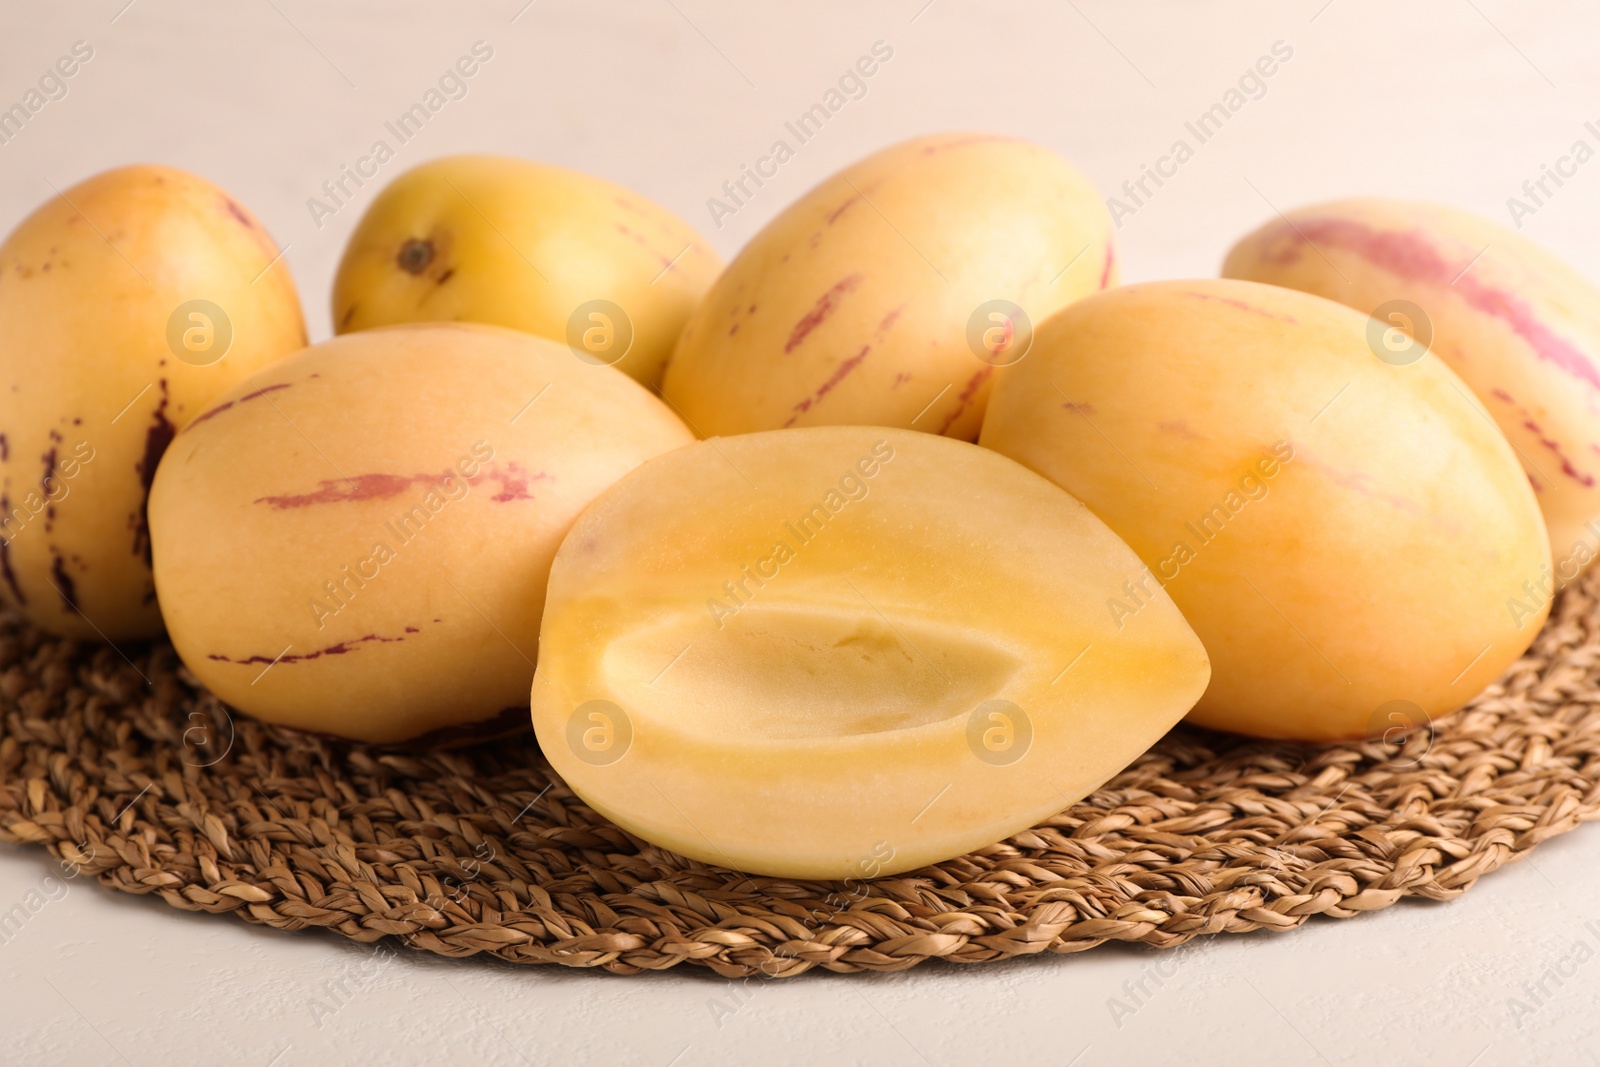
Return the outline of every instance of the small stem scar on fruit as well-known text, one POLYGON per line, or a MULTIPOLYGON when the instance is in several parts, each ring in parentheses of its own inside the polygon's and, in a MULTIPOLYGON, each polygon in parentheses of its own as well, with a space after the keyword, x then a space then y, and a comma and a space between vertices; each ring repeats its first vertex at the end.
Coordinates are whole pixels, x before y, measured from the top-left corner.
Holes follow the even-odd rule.
POLYGON ((412 275, 420 275, 434 259, 435 251, 432 242, 426 239, 410 238, 403 243, 396 258, 397 265, 403 270, 412 275))

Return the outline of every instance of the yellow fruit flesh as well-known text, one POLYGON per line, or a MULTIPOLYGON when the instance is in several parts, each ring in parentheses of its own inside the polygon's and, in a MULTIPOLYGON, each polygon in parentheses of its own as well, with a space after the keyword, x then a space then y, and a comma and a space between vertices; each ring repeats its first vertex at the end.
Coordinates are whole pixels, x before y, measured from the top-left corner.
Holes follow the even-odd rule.
POLYGON ((553 567, 533 698, 534 723, 547 757, 580 795, 618 824, 657 844, 710 863, 763 874, 821 878, 862 877, 914 868, 997 841, 1072 803, 1126 765, 1181 717, 1203 688, 1209 671, 1198 642, 1170 602, 1160 596, 1137 622, 1117 630, 1104 615, 1103 600, 1139 567, 1134 555, 1076 501, 1015 464, 973 446, 908 431, 838 427, 765 433, 705 442, 652 461, 605 493, 573 527, 553 567))

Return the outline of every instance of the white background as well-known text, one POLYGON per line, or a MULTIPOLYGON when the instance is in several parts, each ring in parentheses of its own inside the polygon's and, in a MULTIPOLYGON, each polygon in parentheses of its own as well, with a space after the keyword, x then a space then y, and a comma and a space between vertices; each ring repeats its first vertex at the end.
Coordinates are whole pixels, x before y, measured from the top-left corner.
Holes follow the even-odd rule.
MULTIPOLYGON (((6 0, 0 10, 0 109, 13 103, 78 40, 95 55, 0 153, 0 223, 6 229, 58 188, 127 161, 166 162, 203 174, 249 205, 287 248, 315 340, 330 334, 327 294, 342 242, 379 183, 432 156, 469 150, 517 154, 593 172, 634 188, 684 215, 729 256, 789 200, 852 159, 911 135, 960 127, 1022 134, 1065 154, 1109 195, 1162 154, 1279 39, 1294 57, 1119 232, 1125 280, 1214 274, 1230 241, 1281 209, 1335 196, 1374 193, 1444 200, 1507 223, 1507 197, 1600 126, 1600 11, 1576 2, 1299 0, 1271 3, 962 3, 955 0, 787 4, 702 0, 337 3, 319 0, 98 0, 47 6, 6 0), (318 227, 306 204, 480 39, 494 56, 352 202, 318 227), (705 204, 881 39, 894 58, 736 214, 716 228, 705 204)), ((1406 904, 1366 918, 1196 944, 1175 957, 1122 947, 966 969, 932 964, 902 976, 812 976, 736 989, 699 971, 630 978, 380 953, 321 934, 284 934, 111 893, 79 878, 0 947, 0 1061, 22 1063, 434 1064, 439 1063, 763 1064, 1427 1063, 1453 1066, 1600 1061, 1600 901, 1593 892, 1600 831, 1583 828, 1448 905, 1406 904), (1519 1021, 1508 1002, 1564 958, 1569 975, 1519 1021), (1158 963, 1169 976, 1139 1004, 1121 988, 1158 963), (343 978, 351 994, 335 1002, 322 983, 343 978), (1138 1009, 1114 1018, 1110 997, 1138 1009)), ((1524 230, 1600 280, 1600 160, 1592 161, 1525 221, 1524 230)), ((0 912, 59 872, 41 851, 0 850, 0 912)))

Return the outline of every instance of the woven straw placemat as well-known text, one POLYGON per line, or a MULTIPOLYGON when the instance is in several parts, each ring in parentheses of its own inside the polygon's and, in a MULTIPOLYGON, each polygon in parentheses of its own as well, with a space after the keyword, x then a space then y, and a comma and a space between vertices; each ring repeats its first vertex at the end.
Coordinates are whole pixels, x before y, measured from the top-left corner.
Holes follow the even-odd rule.
POLYGON ((1255 741, 1180 727, 1091 797, 1033 829, 959 859, 873 882, 809 883, 744 875, 688 860, 635 839, 591 812, 548 768, 530 734, 446 751, 397 751, 322 739, 232 716, 184 672, 168 644, 119 650, 49 638, 11 619, 0 619, 0 840, 45 845, 67 869, 124 892, 155 895, 177 908, 230 914, 289 930, 322 927, 363 942, 394 936, 417 950, 636 973, 693 963, 727 976, 793 976, 811 969, 897 971, 930 959, 969 963, 1089 949, 1110 939, 1170 947, 1202 934, 1293 928, 1315 915, 1350 917, 1413 896, 1449 900, 1487 873, 1600 812, 1600 573, 1561 594, 1550 621, 1528 654, 1469 707, 1422 730, 1376 742, 1313 747, 1255 741))

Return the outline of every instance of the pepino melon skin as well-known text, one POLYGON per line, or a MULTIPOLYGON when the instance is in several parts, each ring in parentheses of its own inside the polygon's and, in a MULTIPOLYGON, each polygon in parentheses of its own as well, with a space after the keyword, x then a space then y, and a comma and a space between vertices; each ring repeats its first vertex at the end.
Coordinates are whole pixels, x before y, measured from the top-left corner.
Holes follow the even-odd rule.
POLYGON ((1118 270, 1112 221, 1095 187, 1064 158, 1032 142, 989 134, 945 133, 910 140, 881 150, 828 178, 780 213, 741 250, 690 317, 666 370, 662 393, 703 436, 821 425, 882 425, 914 429, 970 441, 976 439, 991 386, 1025 350, 1033 326, 1072 301, 1116 283, 1118 270))
POLYGON ((1407 338, 1415 336, 1464 380, 1511 442, 1535 491, 1549 534, 1556 581, 1574 581, 1600 554, 1600 289, 1572 267, 1518 232, 1447 205, 1382 198, 1358 198, 1302 207, 1242 238, 1228 254, 1223 275, 1292 288, 1336 300, 1383 321, 1383 344, 1404 356, 1407 338))
POLYGON ((1338 303, 1289 289, 1231 279, 1133 285, 1085 299, 1040 327, 1031 354, 996 389, 980 441, 1072 492, 1133 547, 1149 572, 1107 608, 1120 619, 1137 618, 1149 589, 1163 588, 1190 621, 1211 656, 1213 680, 1189 718, 1202 725, 1261 736, 1316 741, 1358 738, 1389 731, 1396 706, 1410 723, 1458 709, 1495 679, 1529 646, 1548 612, 1550 552, 1537 501, 1510 445, 1459 377, 1425 349, 1403 364, 1384 358, 1380 324, 1338 303))
POLYGON ((0 600, 45 631, 81 639, 118 641, 158 636, 163 627, 153 584, 146 500, 160 457, 170 441, 219 394, 306 345, 300 302, 279 247, 257 218, 228 193, 203 178, 166 166, 132 165, 97 174, 48 200, 17 226, 0 247, 0 600))

